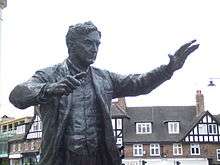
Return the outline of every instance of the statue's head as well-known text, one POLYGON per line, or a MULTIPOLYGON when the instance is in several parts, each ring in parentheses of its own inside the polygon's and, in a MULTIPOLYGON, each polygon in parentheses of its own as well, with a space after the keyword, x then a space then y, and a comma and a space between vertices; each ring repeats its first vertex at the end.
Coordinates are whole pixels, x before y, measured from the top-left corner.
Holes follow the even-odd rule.
POLYGON ((81 23, 71 26, 70 26, 66 36, 66 43, 68 48, 69 58, 71 60, 76 60, 85 65, 89 65, 93 63, 94 63, 95 60, 97 55, 101 37, 101 33, 94 24, 90 21, 89 22, 81 23))

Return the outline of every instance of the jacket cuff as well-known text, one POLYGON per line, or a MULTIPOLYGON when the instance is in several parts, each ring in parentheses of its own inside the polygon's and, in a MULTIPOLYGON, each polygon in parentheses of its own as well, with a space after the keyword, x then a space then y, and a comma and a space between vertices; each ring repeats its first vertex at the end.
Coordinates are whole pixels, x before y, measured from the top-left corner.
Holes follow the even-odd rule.
POLYGON ((40 104, 44 104, 49 102, 50 100, 50 99, 46 94, 46 90, 48 86, 48 84, 45 84, 42 88, 37 98, 38 103, 40 104))

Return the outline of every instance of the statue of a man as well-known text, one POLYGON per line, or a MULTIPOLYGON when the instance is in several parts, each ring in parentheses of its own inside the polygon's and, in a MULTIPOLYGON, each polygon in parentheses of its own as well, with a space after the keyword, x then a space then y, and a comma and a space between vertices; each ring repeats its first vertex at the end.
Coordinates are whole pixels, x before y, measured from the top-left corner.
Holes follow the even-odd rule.
POLYGON ((121 161, 113 133, 110 113, 111 99, 128 96, 135 96, 143 94, 147 94, 164 82, 170 79, 174 72, 182 67, 188 55, 198 48, 200 44, 194 44, 195 40, 185 44, 173 55, 169 55, 170 61, 168 65, 163 65, 149 73, 139 74, 121 75, 89 66, 95 62, 100 43, 101 33, 92 22, 86 22, 81 24, 77 24, 69 27, 69 30, 66 36, 66 41, 69 56, 65 61, 59 64, 39 70, 27 81, 16 86, 11 93, 9 98, 12 104, 21 109, 36 105, 40 105, 39 113, 43 124, 40 165, 83 165, 87 164, 92 165, 120 165, 121 161))

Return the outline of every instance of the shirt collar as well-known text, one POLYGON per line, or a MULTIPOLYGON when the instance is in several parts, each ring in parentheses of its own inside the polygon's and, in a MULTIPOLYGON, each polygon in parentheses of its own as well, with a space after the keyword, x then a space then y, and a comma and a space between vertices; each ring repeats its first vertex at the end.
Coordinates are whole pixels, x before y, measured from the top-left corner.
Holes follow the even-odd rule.
MULTIPOLYGON (((86 72, 82 70, 72 63, 70 59, 68 57, 67 59, 66 62, 67 60, 67 65, 69 69, 71 74, 74 75, 82 72, 86 72)), ((90 69, 90 65, 86 71, 87 73, 90 69)))

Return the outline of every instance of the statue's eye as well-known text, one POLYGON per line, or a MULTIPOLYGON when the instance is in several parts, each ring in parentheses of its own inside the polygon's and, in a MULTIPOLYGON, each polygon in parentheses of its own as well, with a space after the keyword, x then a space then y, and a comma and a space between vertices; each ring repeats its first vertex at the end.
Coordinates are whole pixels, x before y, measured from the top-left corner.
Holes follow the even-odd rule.
POLYGON ((90 40, 86 40, 83 42, 87 45, 92 45, 94 43, 90 40))

